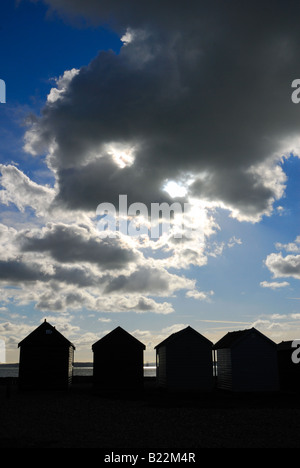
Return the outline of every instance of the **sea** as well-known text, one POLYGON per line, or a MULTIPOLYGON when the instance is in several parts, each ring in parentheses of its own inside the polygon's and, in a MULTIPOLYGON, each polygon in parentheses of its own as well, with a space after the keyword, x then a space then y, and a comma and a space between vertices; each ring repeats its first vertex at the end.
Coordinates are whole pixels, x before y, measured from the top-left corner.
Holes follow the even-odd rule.
MULTIPOLYGON (((74 363, 73 370, 73 376, 93 376, 93 363, 74 363)), ((9 377, 18 377, 19 369, 19 364, 0 364, 0 378, 9 377)), ((156 366, 152 365, 145 365, 144 368, 144 377, 156 377, 156 366)))

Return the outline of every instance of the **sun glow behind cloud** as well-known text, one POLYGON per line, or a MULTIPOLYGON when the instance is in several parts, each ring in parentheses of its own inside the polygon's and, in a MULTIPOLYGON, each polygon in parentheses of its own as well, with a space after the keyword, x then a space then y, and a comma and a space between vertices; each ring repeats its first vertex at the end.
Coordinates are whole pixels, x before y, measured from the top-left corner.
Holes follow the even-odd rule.
POLYGON ((185 197, 188 191, 186 187, 180 183, 179 183, 175 181, 168 181, 163 187, 166 192, 173 198, 181 197, 185 197))
POLYGON ((137 145, 132 145, 117 143, 110 143, 105 146, 106 152, 111 156, 116 165, 123 169, 123 168, 133 166, 135 159, 135 154, 137 150, 137 145))

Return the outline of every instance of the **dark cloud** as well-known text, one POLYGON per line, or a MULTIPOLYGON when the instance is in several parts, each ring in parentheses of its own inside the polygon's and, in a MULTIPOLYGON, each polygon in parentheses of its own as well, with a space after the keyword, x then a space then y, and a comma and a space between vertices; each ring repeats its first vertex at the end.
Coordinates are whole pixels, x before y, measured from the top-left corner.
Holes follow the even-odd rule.
POLYGON ((164 296, 173 293, 175 290, 183 288, 190 288, 194 285, 193 281, 190 281, 186 278, 171 274, 162 268, 154 267, 141 266, 132 273, 128 275, 120 275, 116 278, 112 278, 105 288, 105 293, 108 294, 116 292, 122 292, 126 294, 131 293, 144 293, 164 296))
POLYGON ((132 250, 124 246, 116 239, 102 239, 91 233, 87 227, 75 225, 55 224, 47 227, 37 237, 30 232, 25 236, 23 232, 19 237, 22 252, 39 252, 51 255, 52 258, 61 263, 92 263, 103 269, 118 269, 126 267, 128 264, 138 260, 138 255, 132 250))
POLYGON ((58 170, 58 177, 60 190, 53 204, 56 207, 64 206, 68 209, 96 210, 99 203, 106 202, 113 203, 117 212, 119 204, 119 195, 127 195, 128 206, 137 201, 144 203, 148 206, 152 203, 170 202, 171 200, 167 193, 162 191, 160 177, 156 168, 142 168, 134 170, 131 168, 118 168, 109 156, 105 156, 86 165, 65 169, 58 170))
POLYGON ((70 268, 59 265, 53 266, 47 270, 45 267, 45 257, 42 262, 33 262, 27 259, 22 259, 0 260, 0 281, 17 285, 40 282, 49 284, 53 291, 57 288, 59 289, 58 284, 74 285, 78 287, 99 287, 101 283, 108 279, 109 277, 102 278, 102 277, 81 266, 73 266, 70 268))
POLYGON ((30 264, 26 263, 21 260, 8 260, 6 261, 0 260, 0 281, 5 281, 16 284, 18 283, 42 281, 47 281, 52 277, 44 272, 39 265, 34 263, 30 264))
MULTIPOLYGON (((263 213, 268 211, 275 195, 275 187, 265 185, 259 175, 233 168, 223 168, 222 171, 215 172, 204 179, 196 180, 190 187, 192 193, 196 196, 200 193, 204 194, 204 198, 212 202, 218 200, 240 211, 246 215, 254 216, 258 213, 263 213)), ((285 179, 282 175, 284 181, 285 179)))
POLYGON ((49 163, 56 172, 59 192, 54 203, 74 209, 94 210, 102 201, 115 202, 120 193, 129 194, 133 201, 152 202, 167 199, 162 187, 167 180, 180 179, 189 174, 195 179, 190 192, 200 198, 224 204, 244 218, 257 220, 261 214, 269 214, 273 201, 283 195, 284 179, 277 163, 284 152, 298 151, 299 109, 291 100, 291 82, 300 75, 299 47, 300 33, 297 17, 300 12, 300 5, 294 2, 190 2, 188 7, 182 2, 115 2, 48 0, 47 4, 66 14, 83 15, 100 23, 111 22, 122 35, 128 26, 132 40, 122 47, 120 54, 102 52, 87 66, 80 69, 65 85, 58 98, 49 101, 27 135, 27 150, 37 153, 43 147, 50 147, 49 163), (121 169, 112 157, 110 144, 122 146, 124 152, 133 147, 134 163, 121 169))
MULTIPOLYGON (((96 287, 100 286, 104 280, 100 275, 93 272, 88 268, 81 266, 72 266, 68 268, 64 266, 59 265, 55 265, 53 274, 52 279, 56 281, 60 284, 62 283, 70 285, 74 285, 81 288, 96 287)), ((56 287, 53 284, 52 287, 56 287)))
POLYGON ((46 4, 50 5, 51 9, 62 14, 66 20, 75 20, 79 26, 81 21, 85 20, 89 23, 98 24, 108 24, 121 32, 126 26, 132 26, 136 27, 141 25, 162 26, 169 29, 170 28, 186 26, 193 24, 193 19, 205 9, 208 13, 211 9, 210 5, 223 4, 220 2, 199 2, 196 0, 189 0, 189 8, 180 0, 153 0, 149 3, 132 0, 126 3, 121 0, 105 0, 100 2, 96 0, 43 0, 46 4), (194 16, 190 14, 193 9, 194 16))

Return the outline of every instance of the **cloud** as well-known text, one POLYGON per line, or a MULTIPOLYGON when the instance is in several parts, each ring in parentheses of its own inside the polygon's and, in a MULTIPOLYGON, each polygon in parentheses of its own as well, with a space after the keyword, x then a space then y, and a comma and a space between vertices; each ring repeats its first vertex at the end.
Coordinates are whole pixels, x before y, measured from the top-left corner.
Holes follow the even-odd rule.
POLYGON ((283 249, 287 251, 288 252, 299 253, 300 251, 300 236, 297 236, 297 237, 294 242, 293 242, 286 244, 279 243, 279 242, 275 244, 275 247, 279 250, 283 249))
POLYGON ((287 282, 270 282, 264 281, 260 283, 260 286, 264 288, 269 288, 274 290, 282 288, 289 286, 289 283, 287 282))
POLYGON ((286 4, 279 1, 272 5, 272 22, 266 8, 256 1, 243 6, 239 2, 205 4, 193 1, 188 9, 179 2, 157 1, 154 6, 131 1, 129 6, 123 2, 69 1, 47 0, 47 4, 65 15, 83 15, 99 24, 110 22, 126 40, 119 54, 103 51, 87 65, 73 73, 67 70, 51 91, 42 111, 26 134, 26 150, 33 154, 48 151, 48 164, 55 172, 58 190, 54 204, 70 209, 94 210, 102 201, 115 202, 120 193, 127 193, 130 202, 138 201, 148 203, 171 199, 163 189, 167 180, 180 182, 189 175, 194 181, 187 186, 187 197, 192 196, 226 209, 237 219, 254 222, 272 213, 274 202, 283 196, 287 179, 281 166, 282 157, 299 151, 299 115, 297 107, 291 101, 291 82, 298 72, 298 60, 296 50, 300 35, 296 19, 299 6, 293 4, 294 14, 288 16, 286 4), (115 152, 108 148, 117 148, 132 152, 130 161, 119 167, 115 152))
POLYGON ((299 335, 299 322, 300 314, 288 314, 284 313, 282 314, 277 314, 267 315, 256 319, 251 325, 256 328, 276 342, 286 341, 296 339, 298 339, 299 335))
POLYGON ((16 167, 12 165, 6 165, 0 164, 0 170, 1 174, 0 183, 2 187, 0 191, 0 202, 5 205, 14 204, 22 213, 26 207, 30 207, 34 209, 37 216, 45 215, 55 195, 55 190, 49 187, 40 185, 34 182, 20 170, 16 167))
MULTIPOLYGON (((1 300, 4 308, 10 309, 10 307, 32 305, 37 310, 47 313, 51 311, 60 315, 68 312, 72 312, 81 310, 107 313, 134 312, 139 314, 150 313, 167 315, 175 312, 171 302, 159 302, 152 298, 148 297, 148 290, 143 294, 138 291, 130 292, 125 291, 121 294, 112 293, 108 294, 104 292, 105 284, 99 277, 91 284, 86 281, 83 274, 75 276, 72 268, 68 279, 67 271, 61 272, 61 277, 56 274, 46 276, 42 274, 38 266, 34 265, 35 274, 23 264, 19 265, 12 272, 12 264, 1 265, 2 273, 0 280, 1 284, 1 300)), ((161 295, 160 290, 154 295, 161 295)))
POLYGON ((52 103, 56 102, 57 100, 62 98, 64 93, 67 89, 70 82, 73 78, 75 76, 79 73, 79 70, 74 68, 75 69, 65 71, 63 75, 57 79, 55 81, 57 86, 51 89, 50 92, 47 97, 47 102, 52 103))
POLYGON ((187 291, 186 296, 186 297, 191 298, 193 298, 197 300, 209 300, 214 294, 214 292, 212 291, 205 292, 201 291, 193 290, 187 291))
MULTIPOLYGON (((138 249, 135 240, 121 235, 114 238, 101 238, 93 222, 84 217, 81 223, 60 223, 49 222, 45 226, 19 230, 0 224, 1 259, 0 268, 1 297, 4 306, 33 304, 36 309, 44 312, 51 311, 58 313, 87 309, 102 312, 125 312, 169 314, 175 311, 170 302, 156 301, 155 297, 171 296, 181 289, 193 289, 195 281, 179 275, 169 273, 167 263, 158 258, 146 257, 138 249)), ((172 250, 168 256, 175 255, 172 250)))
POLYGON ((166 315, 171 313, 174 312, 173 306, 171 304, 166 302, 160 303, 155 302, 152 298, 145 297, 141 296, 138 300, 137 304, 132 307, 132 306, 127 309, 142 313, 148 312, 152 312, 159 313, 166 315))
MULTIPOLYGON (((137 293, 127 294, 126 293, 122 295, 103 295, 102 297, 98 297, 97 300, 98 310, 105 312, 115 313, 116 312, 121 312, 150 313, 166 315, 173 313, 174 309, 171 303, 167 302, 158 302, 153 299, 141 294, 137 293)), ((97 307, 94 308, 97 310, 97 307)))
POLYGON ((8 321, 4 321, 0 323, 0 339, 4 340, 6 353, 12 350, 14 351, 17 347, 18 343, 33 330, 33 327, 27 324, 21 323, 15 323, 8 321))
MULTIPOLYGON (((272 253, 267 256, 264 262, 266 266, 272 274, 274 278, 291 278, 300 279, 300 255, 296 254, 300 252, 300 236, 297 236, 294 242, 290 242, 286 244, 281 243, 277 242, 274 246, 279 250, 284 250, 287 252, 292 252, 292 254, 287 255, 283 256, 282 252, 276 253, 272 253)), ((259 284, 263 287, 274 289, 278 289, 284 287, 289 286, 289 283, 285 281, 283 282, 270 282, 264 281, 259 284)))
POLYGON ((194 287, 194 281, 181 276, 169 273, 166 268, 152 258, 146 259, 142 254, 131 248, 121 239, 100 239, 93 225, 72 225, 48 223, 44 228, 18 231, 0 224, 1 246, 3 250, 0 263, 0 282, 2 286, 1 297, 5 305, 14 304, 23 305, 33 303, 38 310, 60 312, 85 309, 106 312, 126 312, 168 314, 174 312, 173 306, 168 302, 158 302, 148 295, 163 296, 172 295, 179 290, 194 287))
POLYGON ((12 259, 17 255, 18 251, 17 246, 16 248, 15 240, 17 233, 15 229, 4 224, 0 224, 0 250, 1 260, 4 261, 9 260, 7 259, 12 259))
POLYGON ((23 233, 19 236, 22 252, 34 252, 49 253, 52 258, 61 263, 92 263, 103 269, 118 269, 126 267, 133 262, 138 262, 140 255, 129 248, 119 240, 107 238, 102 240, 97 232, 91 230, 89 226, 85 225, 78 225, 56 224, 50 223, 40 231, 30 231, 23 233))
POLYGON ((34 264, 29 265, 19 260, 12 260, 6 261, 0 260, 0 281, 15 283, 24 283, 39 281, 47 281, 50 279, 50 275, 49 275, 43 271, 40 265, 34 264))
POLYGON ((106 294, 119 292, 118 293, 147 293, 151 295, 159 295, 164 296, 171 295, 176 291, 180 289, 193 288, 195 283, 195 280, 190 280, 182 276, 172 274, 161 268, 142 266, 132 273, 128 275, 120 275, 117 277, 112 279, 105 289, 106 294))
POLYGON ((271 272, 275 278, 286 277, 291 277, 296 279, 300 279, 300 255, 288 255, 285 257, 282 256, 282 253, 273 253, 268 255, 265 261, 266 265, 271 272))

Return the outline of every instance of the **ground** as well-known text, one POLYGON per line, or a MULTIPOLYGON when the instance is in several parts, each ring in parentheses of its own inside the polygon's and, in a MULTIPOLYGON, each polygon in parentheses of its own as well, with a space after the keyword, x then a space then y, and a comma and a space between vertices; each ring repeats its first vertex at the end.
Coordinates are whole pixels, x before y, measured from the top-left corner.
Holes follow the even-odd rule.
POLYGON ((140 394, 102 394, 94 391, 91 384, 87 382, 76 382, 68 392, 19 392, 16 384, 7 385, 4 381, 0 387, 0 448, 103 448, 107 449, 124 448, 162 449, 233 448, 300 448, 300 400, 298 394, 280 392, 273 394, 247 395, 238 395, 214 390, 211 394, 171 394, 157 389, 151 378, 145 384, 145 390, 140 394))

